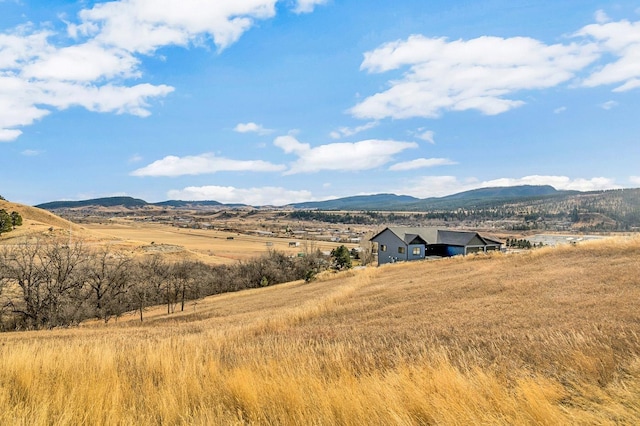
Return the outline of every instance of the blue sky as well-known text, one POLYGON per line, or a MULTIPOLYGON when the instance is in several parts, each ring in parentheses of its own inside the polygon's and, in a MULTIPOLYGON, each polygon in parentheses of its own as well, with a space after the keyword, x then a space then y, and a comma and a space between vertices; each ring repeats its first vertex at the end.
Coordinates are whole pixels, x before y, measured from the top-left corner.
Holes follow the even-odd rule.
POLYGON ((184 0, 56 1, 0 0, 0 194, 10 200, 28 204, 129 194, 150 201, 175 199, 275 205, 361 194, 390 192, 421 197, 440 196, 480 187, 548 183, 559 189, 594 190, 640 186, 640 4, 633 1, 538 1, 526 0, 448 1, 400 0, 384 2, 347 0, 184 0))

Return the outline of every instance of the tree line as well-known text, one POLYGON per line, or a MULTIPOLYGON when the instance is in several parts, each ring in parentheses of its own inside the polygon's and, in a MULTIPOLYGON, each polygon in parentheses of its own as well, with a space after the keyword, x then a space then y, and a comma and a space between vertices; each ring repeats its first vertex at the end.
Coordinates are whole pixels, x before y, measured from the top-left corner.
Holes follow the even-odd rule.
POLYGON ((73 325, 87 319, 96 318, 107 322, 134 311, 142 322, 146 308, 153 305, 165 304, 169 315, 177 310, 183 311, 188 301, 211 295, 303 279, 309 281, 319 272, 329 267, 330 263, 319 251, 311 252, 302 257, 292 257, 276 251, 270 251, 264 256, 230 265, 211 266, 198 261, 186 260, 171 263, 156 255, 142 258, 134 258, 106 246, 98 249, 89 248, 80 242, 70 244, 59 241, 37 240, 0 248, 0 330, 42 329, 73 325))

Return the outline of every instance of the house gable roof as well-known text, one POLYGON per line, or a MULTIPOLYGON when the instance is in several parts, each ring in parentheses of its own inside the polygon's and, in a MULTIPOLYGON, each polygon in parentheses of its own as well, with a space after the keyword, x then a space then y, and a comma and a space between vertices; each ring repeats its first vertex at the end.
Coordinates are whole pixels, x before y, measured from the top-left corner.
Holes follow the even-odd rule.
POLYGON ((408 245, 420 244, 424 244, 424 245, 428 244, 420 235, 414 234, 405 234, 404 238, 404 242, 408 245))
POLYGON ((438 243, 453 246, 464 246, 468 245, 471 240, 478 234, 475 232, 462 231, 458 231, 438 230, 438 243))
POLYGON ((384 232, 388 230, 401 240, 406 244, 423 244, 427 245, 434 244, 441 244, 453 246, 467 246, 476 236, 487 245, 500 244, 503 243, 495 239, 484 237, 478 233, 473 231, 440 230, 436 228, 410 227, 388 227, 371 238, 372 241, 384 232))

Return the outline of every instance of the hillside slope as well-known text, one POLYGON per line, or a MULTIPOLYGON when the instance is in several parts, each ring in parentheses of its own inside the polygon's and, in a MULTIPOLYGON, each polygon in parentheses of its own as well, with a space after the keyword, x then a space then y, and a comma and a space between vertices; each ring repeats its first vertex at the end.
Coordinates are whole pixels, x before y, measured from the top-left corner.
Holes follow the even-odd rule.
POLYGON ((49 228, 54 228, 54 231, 71 231, 86 233, 85 229, 48 211, 38 208, 24 205, 3 200, 0 200, 0 209, 4 209, 8 212, 16 211, 23 217, 23 225, 10 232, 3 235, 0 240, 11 239, 22 236, 26 234, 39 234, 44 232, 48 232, 49 228))
POLYGON ((324 276, 310 284, 294 283, 213 297, 193 303, 182 314, 166 315, 164 307, 148 312, 144 324, 134 318, 114 324, 86 324, 83 328, 42 333, 14 333, 0 338, 0 422, 51 423, 62 418, 73 424, 89 419, 91 423, 250 424, 639 424, 640 416, 640 315, 636 303, 640 298, 640 238, 599 241, 561 248, 547 248, 521 255, 478 256, 401 264, 324 276))

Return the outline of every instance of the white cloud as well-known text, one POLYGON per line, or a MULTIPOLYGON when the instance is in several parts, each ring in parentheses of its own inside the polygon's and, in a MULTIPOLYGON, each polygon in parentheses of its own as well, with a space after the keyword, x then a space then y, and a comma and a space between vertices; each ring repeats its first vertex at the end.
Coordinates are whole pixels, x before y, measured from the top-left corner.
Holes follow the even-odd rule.
POLYGON ((210 37, 219 49, 224 49, 239 39, 241 35, 254 25, 255 20, 271 18, 275 15, 275 4, 277 0, 245 0, 241 1, 229 0, 210 1, 206 0, 183 0, 179 2, 171 0, 123 0, 96 4, 93 8, 80 11, 81 23, 71 31, 95 36, 96 40, 105 45, 121 48, 131 52, 150 53, 163 46, 172 45, 186 46, 190 43, 203 43, 202 37, 210 37))
POLYGON ((635 185, 639 185, 640 187, 640 176, 630 176, 629 179, 630 182, 635 185))
POLYGON ((0 142, 10 142, 18 138, 22 133, 20 130, 4 129, 0 128, 0 142))
POLYGON ((177 176, 190 175, 211 174, 219 172, 231 171, 236 172, 241 171, 264 172, 270 172, 283 171, 286 167, 259 160, 234 160, 216 156, 210 153, 206 153, 201 155, 180 157, 174 156, 167 156, 131 173, 132 176, 168 176, 173 177, 177 176))
POLYGON ((564 112, 568 109, 564 106, 556 108, 553 112, 556 114, 559 114, 564 112))
POLYGON ((181 190, 172 190, 168 192, 169 198, 193 201, 212 200, 224 203, 238 203, 256 206, 269 205, 279 206, 299 202, 309 201, 313 199, 311 192, 305 190, 295 191, 277 187, 272 187, 238 188, 230 186, 202 186, 200 187, 187 187, 181 190))
POLYGON ((15 140, 22 132, 15 127, 27 126, 51 113, 52 109, 62 110, 74 106, 80 106, 95 112, 127 113, 143 117, 151 114, 148 108, 150 99, 165 96, 173 91, 172 87, 164 85, 139 84, 132 86, 121 85, 120 81, 139 75, 135 68, 137 60, 125 52, 116 52, 91 43, 59 49, 48 42, 49 32, 27 34, 0 35, 0 139, 5 140, 15 140), (109 79, 116 79, 120 83, 114 83, 109 79))
POLYGON ((277 137, 273 143, 286 153, 298 156, 297 160, 291 164, 290 169, 284 174, 311 173, 324 170, 343 171, 355 171, 372 169, 387 164, 393 160, 393 156, 407 149, 419 147, 416 143, 387 140, 366 140, 353 143, 333 143, 312 148, 309 144, 300 142, 292 135, 277 137))
POLYGON ((408 39, 387 43, 372 51, 366 53, 361 68, 371 73, 380 73, 410 67, 401 79, 390 81, 390 88, 367 98, 349 111, 358 118, 382 119, 386 118, 437 117, 446 111, 461 111, 474 109, 488 115, 499 114, 523 105, 524 101, 508 98, 520 91, 549 88, 572 79, 576 73, 598 58, 595 46, 591 44, 548 45, 531 38, 522 37, 504 38, 483 36, 475 39, 450 41, 445 38, 430 38, 420 35, 412 35, 408 39))
POLYGON ((622 92, 640 88, 640 22, 620 21, 613 23, 603 10, 595 13, 596 23, 584 27, 572 35, 579 41, 574 43, 548 45, 532 38, 522 37, 504 38, 485 36, 469 40, 449 40, 445 38, 429 38, 422 35, 413 35, 406 39, 384 44, 374 50, 365 53, 361 68, 371 73, 382 73, 394 70, 405 70, 401 77, 389 81, 389 88, 366 98, 349 110, 354 117, 374 119, 392 118, 401 119, 416 117, 435 118, 448 111, 476 110, 488 115, 500 114, 523 105, 524 101, 515 97, 518 92, 551 88, 573 80, 585 87, 615 85, 613 92, 622 92))
POLYGON ((578 178, 572 179, 566 176, 544 176, 534 175, 521 178, 504 178, 486 181, 483 186, 507 186, 530 185, 550 185, 559 190, 591 191, 617 188, 621 187, 615 183, 614 179, 604 177, 582 178, 578 178))
POLYGON ((418 138, 428 142, 431 144, 435 144, 435 132, 428 130, 424 131, 424 129, 419 129, 417 133, 415 134, 418 138))
POLYGON ((610 110, 616 107, 619 104, 615 101, 607 101, 601 105, 601 109, 602 108, 606 110, 610 110))
POLYGON ((396 194, 409 195, 420 198, 436 197, 440 197, 479 187, 473 185, 477 183, 476 179, 471 179, 461 182, 454 176, 423 176, 409 181, 409 185, 390 190, 396 194))
POLYGON ((433 197, 440 197, 479 188, 494 187, 506 187, 524 185, 550 185, 559 190, 591 191, 620 188, 613 179, 603 177, 583 178, 570 178, 566 176, 547 176, 533 175, 520 178, 502 178, 484 181, 473 178, 461 180, 454 176, 425 176, 412 180, 409 186, 394 189, 393 192, 422 198, 433 197))
POLYGON ((432 167, 450 165, 455 165, 459 163, 453 161, 446 158, 421 158, 405 162, 397 163, 388 168, 391 171, 402 171, 413 170, 423 168, 428 168, 432 167))
MULTIPOLYGON (((154 55, 159 48, 171 45, 205 45, 212 42, 221 50, 231 45, 258 20, 272 18, 275 14, 276 0, 222 0, 213 2, 208 0, 185 0, 178 2, 170 0, 121 0, 93 4, 91 8, 80 10, 76 22, 67 22, 66 34, 54 31, 51 24, 44 31, 28 24, 0 34, 0 141, 13 141, 22 134, 18 128, 30 125, 54 111, 79 106, 95 112, 110 112, 131 114, 142 117, 150 115, 150 101, 170 94, 175 89, 166 85, 154 85, 142 82, 131 86, 130 81, 144 77, 140 65, 140 55, 154 55)), ((313 7, 312 2, 304 2, 303 7, 313 7)))
POLYGON ((611 20, 607 14, 602 10, 597 10, 594 16, 597 23, 602 24, 606 23, 611 21, 611 20))
POLYGON ((128 52, 123 50, 106 48, 92 41, 87 43, 57 49, 51 48, 41 54, 31 62, 26 64, 22 69, 22 76, 28 79, 72 81, 77 82, 90 82, 105 78, 110 79, 115 77, 126 78, 140 77, 140 73, 136 68, 139 62, 135 57, 128 52))
POLYGON ((268 134, 273 132, 273 130, 264 128, 262 125, 257 124, 253 122, 246 123, 240 123, 235 126, 234 131, 240 133, 256 133, 262 135, 268 134))
POLYGON ((312 12, 317 5, 321 5, 326 4, 329 0, 297 0, 296 6, 293 8, 294 12, 299 14, 302 13, 308 13, 312 12))
POLYGON ((343 137, 347 137, 352 136, 361 132, 377 127, 380 123, 377 121, 372 121, 363 125, 351 128, 347 127, 341 127, 337 130, 330 133, 330 136, 334 139, 339 139, 343 137))
POLYGON ((43 151, 38 150, 26 149, 28 150, 24 150, 20 153, 24 156, 37 156, 43 153, 43 151))
POLYGON ((592 39, 597 43, 602 54, 608 53, 616 56, 617 60, 602 65, 582 82, 585 87, 594 87, 602 85, 619 85, 612 90, 616 92, 623 92, 640 87, 640 22, 630 22, 626 20, 617 22, 608 22, 604 21, 584 27, 576 33, 576 37, 583 37, 592 39))

